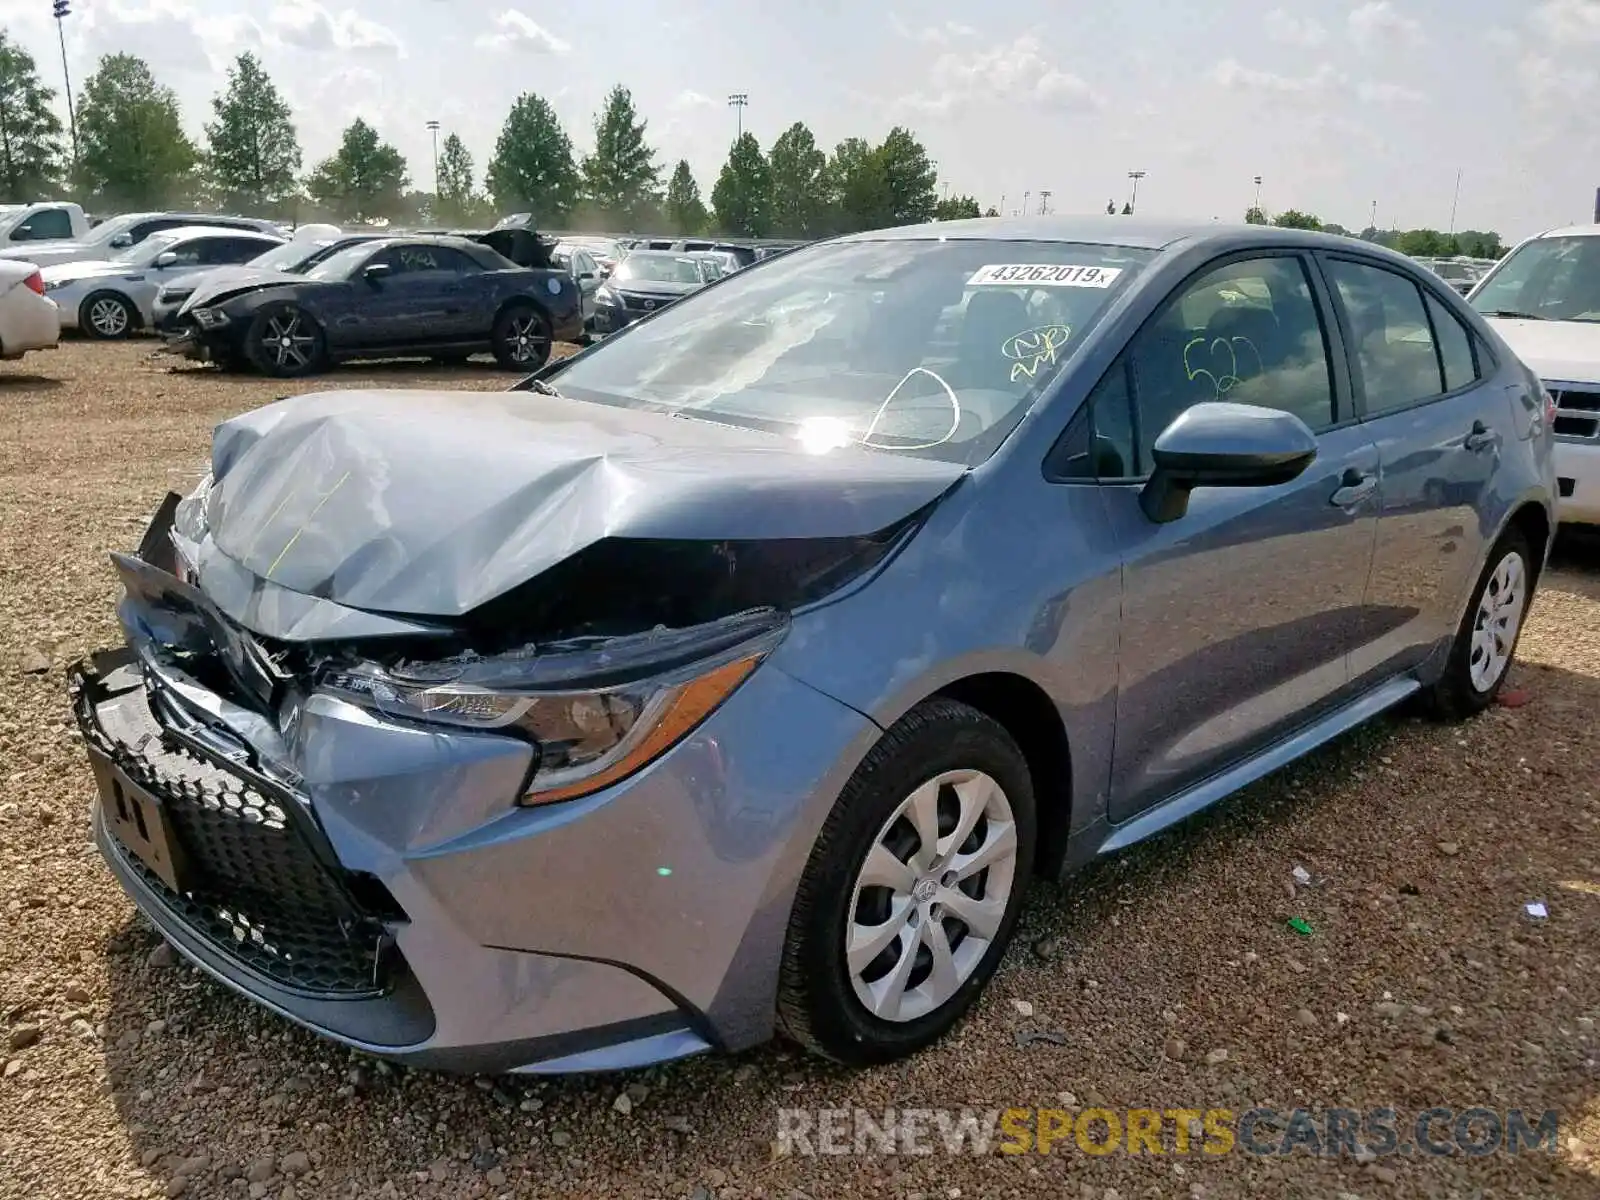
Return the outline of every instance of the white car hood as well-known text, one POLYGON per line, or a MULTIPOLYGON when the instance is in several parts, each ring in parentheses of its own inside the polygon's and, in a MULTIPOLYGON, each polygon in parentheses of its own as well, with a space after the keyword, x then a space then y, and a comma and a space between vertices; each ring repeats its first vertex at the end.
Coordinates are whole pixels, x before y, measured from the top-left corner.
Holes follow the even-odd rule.
POLYGON ((1545 320, 1527 320, 1490 318, 1489 323, 1524 363, 1543 380, 1570 383, 1600 383, 1600 323, 1545 320))
POLYGON ((105 252, 105 247, 102 243, 91 246, 83 243, 68 241, 30 243, 17 247, 0 250, 0 258, 16 261, 29 261, 41 267, 50 265, 83 261, 100 260, 105 252))
POLYGON ((111 277, 132 277, 144 274, 147 268, 134 267, 126 263, 90 260, 58 264, 42 267, 41 274, 46 284, 62 284, 88 278, 111 277))

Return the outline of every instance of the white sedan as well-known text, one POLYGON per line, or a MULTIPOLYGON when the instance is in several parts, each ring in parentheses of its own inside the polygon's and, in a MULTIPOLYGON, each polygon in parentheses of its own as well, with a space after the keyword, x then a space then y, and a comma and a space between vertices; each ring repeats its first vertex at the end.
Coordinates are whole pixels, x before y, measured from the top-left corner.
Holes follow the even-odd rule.
POLYGON ((17 359, 28 351, 55 347, 59 340, 61 326, 59 308, 46 294, 40 271, 32 263, 0 261, 0 359, 17 359))

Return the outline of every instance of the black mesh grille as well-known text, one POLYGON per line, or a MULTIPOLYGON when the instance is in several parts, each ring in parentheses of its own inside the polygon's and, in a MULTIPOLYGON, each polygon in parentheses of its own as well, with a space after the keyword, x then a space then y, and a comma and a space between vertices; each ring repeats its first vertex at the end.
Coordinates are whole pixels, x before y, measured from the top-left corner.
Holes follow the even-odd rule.
POLYGON ((121 857, 193 931, 254 972, 285 987, 312 994, 351 997, 381 995, 390 989, 396 954, 382 923, 359 909, 333 868, 320 859, 302 825, 310 817, 294 811, 297 801, 191 753, 161 733, 151 718, 152 733, 134 747, 110 738, 98 725, 89 693, 80 690, 77 716, 87 743, 131 780, 161 800, 188 863, 189 890, 178 894, 129 851, 121 857))

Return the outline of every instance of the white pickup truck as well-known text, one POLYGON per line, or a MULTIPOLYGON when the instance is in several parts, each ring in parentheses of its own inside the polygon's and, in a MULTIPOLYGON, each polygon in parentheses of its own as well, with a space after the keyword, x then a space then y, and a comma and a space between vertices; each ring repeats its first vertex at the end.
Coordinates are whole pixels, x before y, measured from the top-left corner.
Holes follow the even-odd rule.
POLYGON ((87 236, 92 226, 79 204, 66 202, 43 202, 26 205, 0 205, 0 250, 24 248, 30 243, 79 240, 87 236))

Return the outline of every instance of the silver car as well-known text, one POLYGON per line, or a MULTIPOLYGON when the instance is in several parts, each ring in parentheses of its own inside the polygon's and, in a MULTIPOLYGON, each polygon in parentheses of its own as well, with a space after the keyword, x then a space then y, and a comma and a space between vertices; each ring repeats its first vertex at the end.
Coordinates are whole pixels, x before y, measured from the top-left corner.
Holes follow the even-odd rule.
POLYGON ((118 339, 155 326, 154 305, 159 291, 181 280, 220 266, 243 263, 284 242, 282 238, 264 232, 204 226, 183 227, 156 234, 106 260, 75 262, 42 268, 47 295, 60 307, 62 326, 99 339, 118 339))

